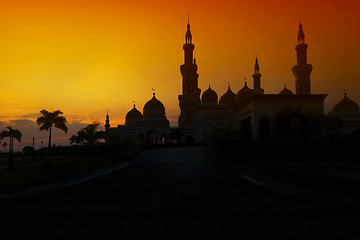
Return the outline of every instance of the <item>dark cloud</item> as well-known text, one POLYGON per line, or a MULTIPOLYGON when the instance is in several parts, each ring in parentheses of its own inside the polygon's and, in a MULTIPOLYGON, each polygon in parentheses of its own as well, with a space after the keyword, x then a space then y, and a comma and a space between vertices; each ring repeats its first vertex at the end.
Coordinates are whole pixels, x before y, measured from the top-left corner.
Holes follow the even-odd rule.
POLYGON ((19 118, 23 118, 27 119, 31 118, 29 119, 35 119, 39 117, 41 115, 39 111, 38 113, 31 113, 19 116, 19 118))

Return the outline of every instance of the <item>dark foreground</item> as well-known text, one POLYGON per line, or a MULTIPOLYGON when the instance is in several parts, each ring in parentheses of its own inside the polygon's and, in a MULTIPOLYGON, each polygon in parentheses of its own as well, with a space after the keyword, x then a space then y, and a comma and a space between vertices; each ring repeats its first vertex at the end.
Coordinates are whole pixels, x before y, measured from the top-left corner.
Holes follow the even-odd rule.
POLYGON ((242 170, 240 166, 206 164, 200 147, 188 147, 186 148, 168 148, 148 150, 141 155, 142 161, 131 167, 93 180, 42 198, 6 204, 0 207, 1 223, 0 227, 3 235, 34 237, 38 239, 132 239, 137 238, 192 239, 300 239, 359 239, 360 235, 357 230, 360 208, 347 206, 327 205, 288 198, 266 190, 241 179, 237 174, 242 170))

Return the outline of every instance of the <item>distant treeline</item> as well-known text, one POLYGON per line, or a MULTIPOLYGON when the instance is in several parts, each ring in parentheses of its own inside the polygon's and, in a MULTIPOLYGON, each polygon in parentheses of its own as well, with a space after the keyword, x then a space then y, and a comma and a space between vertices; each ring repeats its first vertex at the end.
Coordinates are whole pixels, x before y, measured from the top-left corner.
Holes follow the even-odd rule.
MULTIPOLYGON (((105 144, 103 143, 91 145, 83 145, 57 146, 53 145, 51 148, 52 155, 65 155, 82 156, 86 156, 90 155, 94 156, 107 155, 120 155, 132 150, 136 147, 133 141, 123 141, 122 143, 114 144, 105 144)), ((39 156, 46 156, 48 148, 44 147, 36 150, 31 146, 24 147, 22 152, 15 152, 13 156, 32 156, 30 155, 39 156)), ((7 154, 6 152, 2 154, 7 154)))

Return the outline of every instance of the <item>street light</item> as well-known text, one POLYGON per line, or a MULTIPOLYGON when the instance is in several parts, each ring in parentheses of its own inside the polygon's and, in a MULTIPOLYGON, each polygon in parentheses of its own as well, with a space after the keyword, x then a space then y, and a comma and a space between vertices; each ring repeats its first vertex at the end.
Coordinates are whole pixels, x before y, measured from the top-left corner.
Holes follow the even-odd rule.
POLYGON ((33 142, 33 148, 32 153, 31 160, 32 164, 35 160, 34 155, 35 155, 35 151, 34 144, 35 138, 34 137, 32 138, 33 142))

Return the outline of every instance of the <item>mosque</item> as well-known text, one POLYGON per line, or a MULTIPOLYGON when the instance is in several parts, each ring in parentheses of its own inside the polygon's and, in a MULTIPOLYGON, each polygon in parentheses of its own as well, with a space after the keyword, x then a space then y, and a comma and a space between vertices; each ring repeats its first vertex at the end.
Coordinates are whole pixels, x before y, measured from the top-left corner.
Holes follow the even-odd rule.
MULTIPOLYGON (((305 42, 305 36, 301 22, 298 30, 296 50, 297 64, 291 68, 295 78, 296 91, 294 93, 285 86, 278 94, 267 94, 261 86, 261 76, 258 59, 255 60, 253 79, 253 88, 249 87, 247 83, 235 94, 229 86, 226 92, 218 100, 218 94, 210 86, 201 96, 201 90, 198 86, 198 77, 196 60, 193 56, 194 46, 189 22, 188 24, 183 47, 184 53, 184 63, 180 67, 182 78, 182 94, 178 96, 180 109, 180 114, 177 125, 183 130, 183 142, 205 142, 209 137, 214 129, 219 128, 230 127, 235 130, 239 130, 252 140, 273 139, 280 136, 289 138, 293 137, 294 125, 299 124, 298 116, 306 116, 312 118, 319 116, 324 116, 324 101, 327 94, 312 94, 310 86, 310 75, 312 71, 312 65, 307 63, 307 50, 308 46, 305 42)), ((127 114, 125 118, 125 125, 119 125, 115 127, 110 127, 108 113, 106 117, 105 132, 114 133, 122 137, 132 138, 138 143, 164 143, 168 140, 170 126, 165 114, 165 106, 156 98, 153 92, 153 97, 143 106, 143 114, 134 106, 127 114)), ((311 135, 319 138, 327 136, 342 136, 349 134, 360 128, 360 117, 359 106, 345 95, 343 100, 334 106, 334 109, 329 112, 328 117, 333 117, 341 120, 336 122, 331 128, 325 129, 321 127, 312 130, 311 135)))

